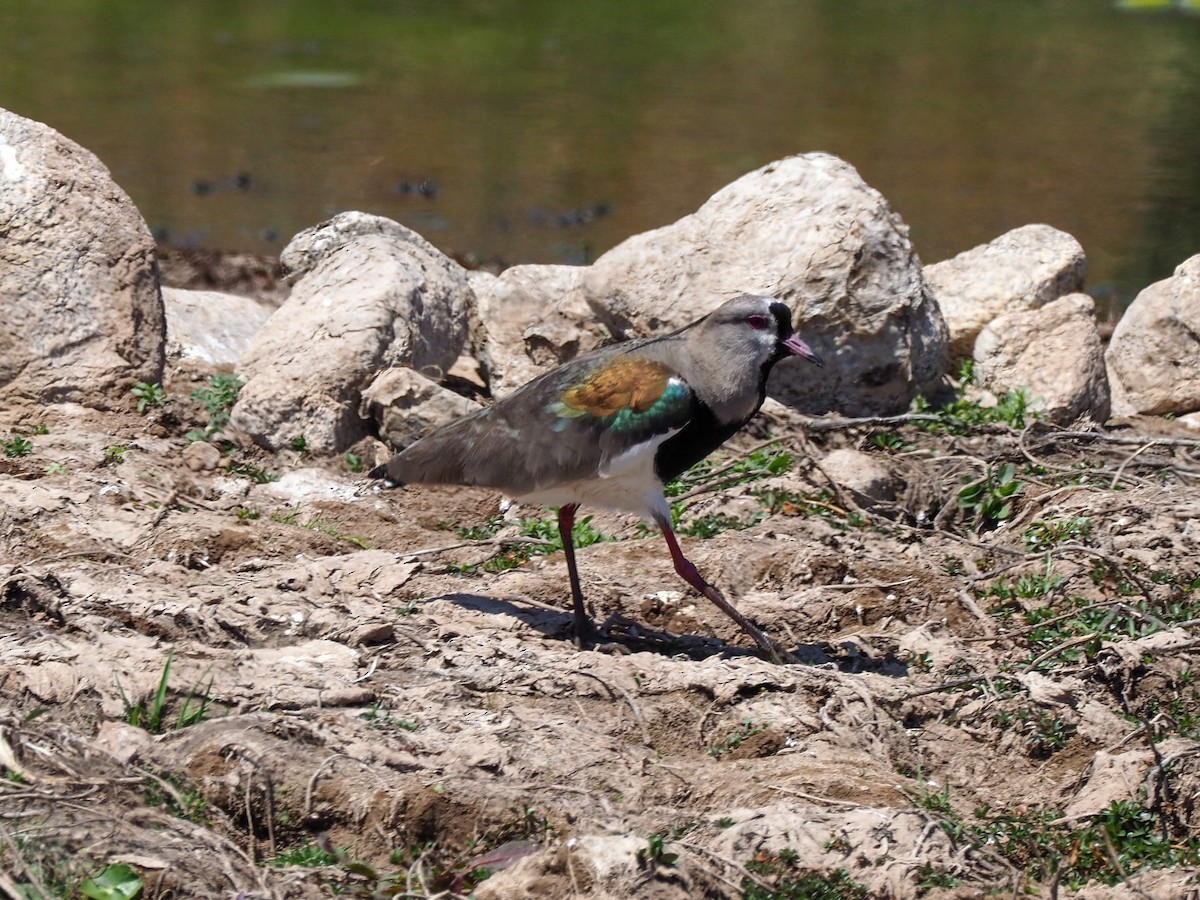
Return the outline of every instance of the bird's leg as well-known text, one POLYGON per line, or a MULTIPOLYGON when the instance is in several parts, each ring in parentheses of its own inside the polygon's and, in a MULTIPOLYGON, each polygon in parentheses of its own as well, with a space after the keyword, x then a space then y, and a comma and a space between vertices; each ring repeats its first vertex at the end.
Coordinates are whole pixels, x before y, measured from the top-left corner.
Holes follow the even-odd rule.
POLYGON ((595 637, 593 625, 586 611, 577 568, 573 544, 573 527, 575 514, 578 508, 578 504, 568 504, 559 508, 557 517, 560 535, 567 563, 574 608, 574 625, 575 645, 581 648, 595 637))
POLYGON ((774 645, 761 630, 752 623, 722 596, 719 590, 705 581, 696 568, 682 553, 669 520, 656 516, 655 519, 661 530, 670 550, 676 572, 693 587, 713 603, 736 623, 747 635, 751 637, 772 662, 785 663, 791 661, 789 654, 774 645))

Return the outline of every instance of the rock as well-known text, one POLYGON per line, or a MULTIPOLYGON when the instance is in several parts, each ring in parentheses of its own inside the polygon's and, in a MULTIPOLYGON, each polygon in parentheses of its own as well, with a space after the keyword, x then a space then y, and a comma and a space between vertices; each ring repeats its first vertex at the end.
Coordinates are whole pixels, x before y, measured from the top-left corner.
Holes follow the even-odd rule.
POLYGON ((440 427, 481 408, 479 404, 451 391, 409 368, 384 369, 362 393, 360 415, 378 422, 379 434, 394 447, 402 448, 434 429, 440 427))
POLYGON ((182 458, 186 467, 193 472, 208 471, 216 470, 221 461, 221 452, 214 444, 203 441, 195 441, 188 445, 182 452, 182 458))
POLYGON ((274 309, 253 299, 215 291, 196 291, 163 287, 162 296, 166 316, 167 353, 183 360, 196 361, 214 369, 236 367, 254 337, 272 314, 274 309))
POLYGON ((129 763, 147 750, 153 739, 152 735, 145 729, 117 721, 106 721, 99 724, 95 736, 91 742, 92 746, 123 763, 129 763))
POLYGON ((1138 295, 1117 324, 1106 353, 1106 361, 1112 393, 1112 411, 1115 416, 1178 414, 1200 411, 1200 254, 1183 262, 1171 277, 1148 286, 1138 295))
POLYGON ((829 155, 816 153, 782 159, 750 173, 718 192, 695 212, 668 226, 630 238, 603 255, 585 273, 584 298, 616 336, 644 335, 673 330, 707 313, 734 295, 753 291, 777 296, 793 307, 798 331, 826 361, 821 371, 802 360, 783 360, 772 376, 771 395, 807 412, 820 413, 835 408, 846 416, 893 413, 905 410, 919 387, 938 378, 944 372, 946 328, 928 290, 902 220, 848 163, 829 155))
POLYGON ((1109 386, 1104 363, 1104 352, 1096 321, 1095 304, 1089 295, 1076 293, 1054 300, 1041 308, 1002 315, 984 326, 974 344, 975 381, 978 386, 997 395, 1022 388, 1026 393, 1030 409, 1056 424, 1069 424, 1085 416, 1098 423, 1106 422, 1110 409, 1109 386))
POLYGON ((1153 757, 1149 749, 1137 748, 1116 754, 1101 749, 1097 751, 1091 761, 1091 771, 1086 782, 1062 812, 1064 817, 1072 818, 1096 815, 1111 807, 1114 802, 1136 801, 1148 770, 1153 763, 1153 757))
POLYGON ((1000 315, 1017 311, 1036 309, 1064 295, 1082 291, 1086 274, 1086 259, 1083 249, 1071 235, 1046 225, 1035 224, 1021 227, 945 261, 925 267, 924 274, 942 311, 949 333, 951 357, 962 360, 971 356, 976 339, 983 327, 1000 315))
POLYGON ((96 405, 125 393, 136 382, 160 383, 163 374, 165 328, 152 235, 133 204, 96 156, 44 125, 0 109, 0 294, 5 304, 5 326, 0 333, 0 393, 45 402, 70 401, 96 405))
POLYGON ((278 450, 302 433, 310 449, 318 453, 340 452, 368 434, 368 424, 358 416, 360 386, 383 367, 404 366, 441 378, 459 356, 467 334, 470 291, 464 270, 413 232, 388 219, 347 212, 297 236, 280 257, 288 268, 302 275, 286 301, 255 337, 238 367, 247 381, 232 412, 231 423, 262 446, 278 450))
POLYGON ((470 281, 476 300, 481 332, 476 341, 491 391, 496 397, 509 393, 543 372, 547 371, 612 338, 611 333, 598 322, 584 299, 582 290, 585 268, 576 266, 525 265, 508 268, 499 277, 483 272, 471 272, 470 281))
POLYGON ((881 503, 895 502, 897 495, 895 479, 890 469, 876 456, 856 450, 846 448, 833 450, 821 461, 821 470, 843 488, 850 491, 858 505, 864 509, 869 509, 881 503))
POLYGON ((254 486, 253 493, 297 505, 336 500, 348 501, 356 496, 356 489, 342 480, 321 469, 313 468, 303 468, 285 472, 276 480, 254 486))

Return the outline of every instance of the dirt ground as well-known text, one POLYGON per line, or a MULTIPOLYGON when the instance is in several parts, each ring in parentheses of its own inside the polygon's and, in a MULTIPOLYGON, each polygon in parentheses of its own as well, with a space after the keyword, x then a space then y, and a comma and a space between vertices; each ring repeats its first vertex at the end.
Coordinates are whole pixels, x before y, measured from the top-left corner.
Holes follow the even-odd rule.
POLYGON ((0 772, 0 894, 77 897, 84 878, 128 867, 147 897, 601 897, 764 897, 1197 896, 1200 853, 1200 690, 1193 681, 1200 610, 1200 441, 1180 423, 1158 420, 1092 432, 985 425, 954 435, 918 419, 856 423, 805 419, 773 407, 680 496, 682 545, 703 574, 796 658, 785 666, 762 660, 744 634, 676 577, 661 538, 625 518, 598 514, 589 524, 608 538, 578 551, 586 595, 613 642, 604 653, 572 646, 565 557, 544 550, 546 510, 507 509, 493 493, 463 489, 381 489, 361 474, 382 447, 355 447, 356 458, 314 459, 298 448, 270 457, 245 446, 189 443, 206 414, 190 396, 205 374, 174 369, 163 406, 14 408, 0 417, 0 772), (891 473, 894 499, 873 504, 830 481, 820 463, 831 449, 867 451, 891 473), (1021 484, 1001 525, 999 492, 960 509, 959 491, 990 473, 997 491, 1004 461, 1021 484))

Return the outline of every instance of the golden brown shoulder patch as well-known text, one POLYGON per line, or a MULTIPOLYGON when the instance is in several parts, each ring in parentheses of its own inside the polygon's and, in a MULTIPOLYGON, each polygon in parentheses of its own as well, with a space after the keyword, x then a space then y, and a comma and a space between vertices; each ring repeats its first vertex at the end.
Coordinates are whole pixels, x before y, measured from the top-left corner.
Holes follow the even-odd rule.
POLYGON ((568 407, 599 418, 611 416, 627 408, 635 413, 645 412, 658 401, 673 374, 672 370, 661 363, 639 357, 627 356, 618 358, 593 374, 583 383, 568 389, 563 394, 562 400, 568 407))

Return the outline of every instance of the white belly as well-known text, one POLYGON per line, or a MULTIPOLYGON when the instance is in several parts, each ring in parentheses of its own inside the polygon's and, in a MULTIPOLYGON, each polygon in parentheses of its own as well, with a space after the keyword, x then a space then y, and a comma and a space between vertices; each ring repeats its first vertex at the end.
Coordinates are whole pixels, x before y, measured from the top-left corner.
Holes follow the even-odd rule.
POLYGON ((556 485, 516 497, 519 502, 556 506, 572 504, 597 507, 635 514, 651 522, 657 515, 670 519, 669 508, 662 493, 662 483, 654 470, 654 460, 658 445, 673 435, 674 431, 636 446, 609 461, 594 478, 556 485))

